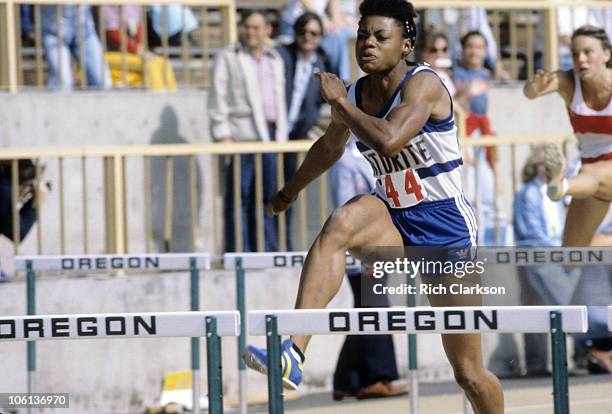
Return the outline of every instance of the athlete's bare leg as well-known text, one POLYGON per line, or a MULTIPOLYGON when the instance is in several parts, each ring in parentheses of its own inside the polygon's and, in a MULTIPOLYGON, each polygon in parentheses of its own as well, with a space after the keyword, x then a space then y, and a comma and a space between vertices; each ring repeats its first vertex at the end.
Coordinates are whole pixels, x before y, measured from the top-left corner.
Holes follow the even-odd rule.
MULTIPOLYGON (((442 334, 442 340, 445 352, 453 368, 455 379, 464 391, 474 410, 475 414, 504 414, 504 400, 502 387, 496 376, 485 368, 483 362, 481 334, 442 334)), ((428 295, 431 306, 478 306, 482 305, 480 295, 428 295)), ((467 277, 459 279, 451 276, 422 278, 425 283, 440 283, 447 286, 453 283, 461 283, 465 285, 474 285, 480 281, 476 279, 471 280, 467 277)))
POLYGON ((564 180, 565 160, 558 147, 554 145, 546 146, 545 153, 545 161, 548 169, 549 179, 549 183, 548 194, 551 199, 556 201, 567 195, 571 196, 575 199, 585 199, 594 196, 607 200, 612 199, 612 160, 600 161, 595 163, 582 165, 579 174, 574 177, 564 180))
POLYGON ((566 217, 563 244, 565 246, 580 246, 578 247, 590 246, 597 229, 605 217, 608 211, 610 203, 609 201, 605 201, 591 197, 583 200, 575 199, 570 203, 566 217))
MULTIPOLYGON (((392 222, 386 206, 381 200, 373 196, 363 195, 354 198, 343 206, 335 210, 325 224, 322 230, 310 249, 301 274, 300 284, 295 307, 299 309, 316 309, 325 308, 339 290, 345 273, 345 255, 347 250, 359 257, 359 248, 373 246, 403 246, 403 239, 392 222)), ((292 340, 304 353, 307 347, 311 336, 292 336, 292 340)))
MULTIPOLYGON (((296 306, 297 309, 313 309, 324 308, 338 292, 344 275, 345 253, 347 249, 359 257, 361 248, 375 246, 403 246, 402 237, 392 223, 386 207, 382 201, 372 196, 358 196, 334 212, 315 241, 309 252, 302 273, 296 306)), ((497 378, 484 368, 479 334, 459 335, 443 335, 443 343, 450 362, 453 367, 458 384, 464 389, 477 414, 503 414, 503 394, 497 378)), ((293 336, 292 341, 304 352, 307 347, 311 336, 293 336)), ((463 303, 454 302, 445 301, 437 306, 459 306, 463 303)), ((465 305, 473 305, 475 299, 470 298, 465 305)))
POLYGON ((578 175, 568 179, 568 189, 567 194, 577 199, 584 199, 594 196, 608 200, 612 199, 612 160, 608 161, 602 161, 590 164, 583 165, 578 175))

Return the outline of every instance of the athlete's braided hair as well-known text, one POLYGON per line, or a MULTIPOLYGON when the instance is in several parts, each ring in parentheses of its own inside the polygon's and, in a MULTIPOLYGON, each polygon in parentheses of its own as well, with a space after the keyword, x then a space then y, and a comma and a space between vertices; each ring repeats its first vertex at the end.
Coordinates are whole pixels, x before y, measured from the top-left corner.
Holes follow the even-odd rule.
MULTIPOLYGON (((572 35, 572 42, 576 37, 583 36, 590 37, 596 39, 600 41, 603 49, 607 50, 612 52, 610 41, 604 29, 594 26, 590 25, 586 25, 577 29, 572 35)), ((607 67, 612 67, 612 58, 607 61, 607 67)))
POLYGON ((364 0, 361 4, 359 9, 362 19, 371 16, 379 16, 392 18, 396 20, 397 24, 402 30, 403 36, 410 41, 412 49, 414 48, 417 36, 417 29, 414 21, 416 14, 413 6, 409 1, 403 0, 364 0))

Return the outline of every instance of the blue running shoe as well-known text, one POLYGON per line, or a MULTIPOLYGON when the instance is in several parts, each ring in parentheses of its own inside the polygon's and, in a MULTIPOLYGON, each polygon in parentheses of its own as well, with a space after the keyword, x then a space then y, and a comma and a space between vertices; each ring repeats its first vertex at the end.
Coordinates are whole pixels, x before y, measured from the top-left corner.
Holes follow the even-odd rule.
MULTIPOLYGON (((303 360, 301 355, 294 349, 292 340, 288 339, 282 343, 281 350, 281 367, 283 384, 284 388, 295 391, 301 382, 303 373, 303 360)), ((256 347, 249 344, 244 354, 243 358, 247 366, 267 376, 267 353, 266 349, 256 347)))

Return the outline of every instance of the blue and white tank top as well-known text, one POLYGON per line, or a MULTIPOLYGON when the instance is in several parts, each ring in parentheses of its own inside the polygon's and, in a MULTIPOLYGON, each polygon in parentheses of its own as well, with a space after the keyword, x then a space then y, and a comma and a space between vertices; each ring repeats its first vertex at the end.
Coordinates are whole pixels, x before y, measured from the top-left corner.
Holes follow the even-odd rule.
MULTIPOLYGON (((425 195, 421 201, 434 201, 453 198, 462 194, 461 175, 461 168, 463 164, 451 100, 451 113, 446 119, 440 120, 429 119, 414 138, 407 143, 396 157, 385 157, 379 154, 362 142, 351 131, 351 137, 357 141, 357 146, 371 166, 377 180, 376 193, 393 208, 405 207, 405 205, 393 205, 389 197, 389 182, 385 183, 385 179, 389 175, 411 169, 417 177, 425 195)), ((401 103, 401 89, 411 77, 420 72, 436 73, 426 65, 420 65, 410 69, 385 107, 376 117, 385 118, 391 110, 401 103)), ((348 92, 348 99, 361 110, 361 88, 366 77, 362 77, 350 86, 348 92)), ((406 188, 411 185, 407 183, 406 188)))

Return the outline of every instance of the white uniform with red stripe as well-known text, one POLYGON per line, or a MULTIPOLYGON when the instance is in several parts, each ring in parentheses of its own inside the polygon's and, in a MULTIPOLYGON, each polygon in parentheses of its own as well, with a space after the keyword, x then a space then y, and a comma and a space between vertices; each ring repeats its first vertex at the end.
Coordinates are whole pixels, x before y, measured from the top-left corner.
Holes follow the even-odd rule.
POLYGON ((568 109, 571 124, 579 143, 583 163, 590 163, 607 159, 612 159, 612 95, 607 106, 602 110, 598 111, 594 110, 587 106, 583 96, 581 82, 578 74, 574 71, 575 90, 571 105, 568 109))

